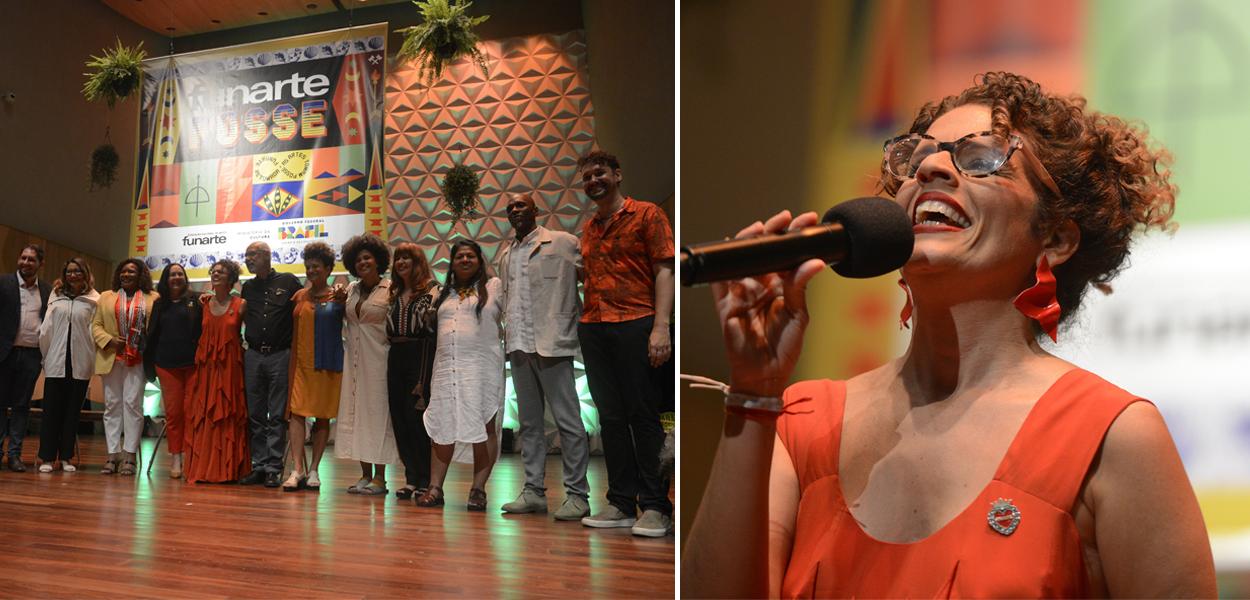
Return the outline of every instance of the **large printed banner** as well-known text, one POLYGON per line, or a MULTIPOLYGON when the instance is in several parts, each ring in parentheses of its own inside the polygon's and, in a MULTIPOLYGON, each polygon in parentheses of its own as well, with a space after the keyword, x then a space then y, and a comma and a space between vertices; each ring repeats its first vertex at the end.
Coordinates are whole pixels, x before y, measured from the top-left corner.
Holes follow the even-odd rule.
POLYGON ((157 272, 173 262, 183 263, 191 279, 206 279, 209 266, 220 257, 241 262, 245 248, 254 241, 266 241, 273 250, 273 265, 280 271, 303 273, 301 250, 308 241, 321 240, 338 249, 349 237, 365 232, 386 236, 381 148, 386 54, 386 24, 378 24, 147 60, 139 129, 140 142, 132 220, 131 251, 157 272))

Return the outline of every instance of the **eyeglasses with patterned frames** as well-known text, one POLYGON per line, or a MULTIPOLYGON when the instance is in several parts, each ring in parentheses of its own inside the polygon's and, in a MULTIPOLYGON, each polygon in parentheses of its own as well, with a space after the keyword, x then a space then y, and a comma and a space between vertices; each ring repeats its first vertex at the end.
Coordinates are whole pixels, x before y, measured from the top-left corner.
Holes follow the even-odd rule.
POLYGON ((1045 167, 1027 146, 1019 135, 1013 133, 1004 138, 989 131, 984 131, 970 134, 953 141, 942 142, 927 134, 913 133, 898 136, 885 142, 883 146, 885 164, 888 172, 896 178, 902 180, 913 178, 923 161, 934 154, 945 151, 950 154, 954 167, 964 176, 980 178, 997 173, 1007 162, 1017 149, 1024 149, 1023 154, 1035 169, 1044 185, 1057 196, 1063 197, 1057 185, 1045 167))

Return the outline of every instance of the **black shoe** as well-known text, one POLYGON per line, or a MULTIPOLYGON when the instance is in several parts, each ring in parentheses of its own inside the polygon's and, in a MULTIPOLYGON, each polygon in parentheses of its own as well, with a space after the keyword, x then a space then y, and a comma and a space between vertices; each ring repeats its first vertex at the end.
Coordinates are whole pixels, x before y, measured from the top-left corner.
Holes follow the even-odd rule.
POLYGON ((26 472, 26 467, 20 459, 19 457, 13 456, 8 458, 7 464, 9 469, 14 472, 26 472))
POLYGON ((281 486, 280 476, 280 472, 270 472, 264 475, 264 486, 267 488, 276 488, 281 486))
POLYGON ((240 479, 238 483, 241 485, 257 485, 266 482, 266 473, 262 471, 254 470, 246 476, 240 479))
POLYGON ((412 499, 413 495, 422 493, 424 490, 420 490, 406 486, 397 490, 395 494, 399 500, 403 501, 412 499))

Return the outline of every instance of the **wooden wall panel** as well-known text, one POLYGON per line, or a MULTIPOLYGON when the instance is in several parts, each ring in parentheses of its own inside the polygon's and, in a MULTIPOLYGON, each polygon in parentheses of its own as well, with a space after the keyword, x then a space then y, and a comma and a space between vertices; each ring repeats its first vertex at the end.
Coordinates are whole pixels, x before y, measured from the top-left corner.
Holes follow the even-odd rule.
MULTIPOLYGON (((11 274, 16 270, 17 258, 24 247, 32 243, 42 246, 45 251, 44 264, 37 277, 51 283, 60 277, 61 270, 66 261, 73 257, 80 257, 84 259, 95 278, 97 290, 108 289, 111 282, 113 263, 109 261, 81 252, 70 247, 5 225, 0 225, 0 274, 11 274)), ((93 402, 103 403, 102 389, 98 377, 93 377, 88 393, 93 402)), ((41 374, 33 398, 41 398, 43 379, 41 374)))
POLYGON ((45 251, 44 264, 38 275, 42 279, 52 282, 60 277, 61 270, 66 261, 76 256, 84 259, 96 280, 96 290, 108 289, 115 263, 88 254, 66 245, 59 243, 0 224, 0 273, 11 273, 16 270, 17 260, 23 247, 31 243, 39 244, 45 251))

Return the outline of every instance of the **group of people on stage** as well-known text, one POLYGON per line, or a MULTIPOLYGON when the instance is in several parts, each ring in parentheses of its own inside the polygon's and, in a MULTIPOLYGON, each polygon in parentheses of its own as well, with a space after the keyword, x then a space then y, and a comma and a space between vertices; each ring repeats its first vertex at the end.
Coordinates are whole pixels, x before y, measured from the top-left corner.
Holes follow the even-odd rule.
POLYGON ((667 218, 657 206, 625 197, 620 191, 621 169, 616 157, 597 150, 578 161, 581 184, 596 208, 581 237, 540 227, 532 194, 508 194, 507 214, 515 235, 498 253, 495 278, 478 243, 465 239, 452 244, 450 270, 439 284, 422 249, 413 243, 388 244, 370 233, 353 237, 342 248, 342 262, 355 280, 346 286, 329 284, 336 251, 324 242, 311 242, 302 250, 307 282, 271 268, 271 250, 264 242, 251 243, 243 257, 252 277, 234 294, 241 267, 225 258, 210 265, 210 290, 192 292, 184 265, 167 265, 154 287, 147 265, 136 257, 120 262, 108 290, 99 294, 85 260, 69 259, 53 286, 37 277, 44 251, 34 244, 21 251, 16 274, 0 278, 0 436, 7 437, 9 470, 22 472, 21 451, 31 396, 41 368, 45 378, 38 471, 73 471, 76 429, 90 377, 101 375, 105 397, 104 426, 108 452, 101 473, 136 474, 145 381, 160 381, 173 477, 195 482, 235 482, 294 490, 321 488, 318 470, 329 436, 329 419, 336 419, 335 456, 359 461, 362 475, 346 491, 360 495, 387 495, 386 465, 403 463, 406 481, 395 495, 427 508, 444 505, 444 481, 459 444, 474 470, 466 508, 483 512, 487 506, 486 484, 498 452, 504 394, 504 360, 510 360, 518 404, 525 484, 517 499, 501 506, 508 513, 546 513, 544 404, 549 407, 559 430, 566 497, 553 516, 595 527, 632 527, 634 534, 659 537, 672 531, 672 506, 658 460, 665 437, 659 417, 663 387, 655 373, 672 355, 673 235, 667 218), (589 449, 574 383, 573 359, 580 348, 599 415, 608 477, 608 506, 591 516, 586 474, 589 449), (303 443, 311 420, 312 456, 306 456, 303 443), (282 481, 288 448, 294 467, 282 481))

